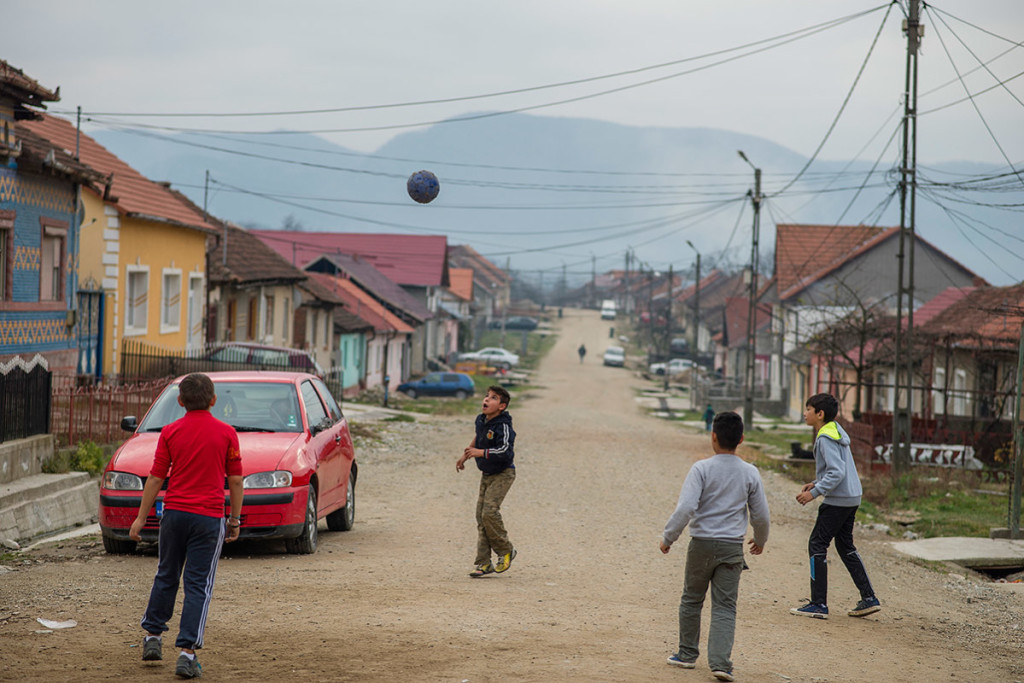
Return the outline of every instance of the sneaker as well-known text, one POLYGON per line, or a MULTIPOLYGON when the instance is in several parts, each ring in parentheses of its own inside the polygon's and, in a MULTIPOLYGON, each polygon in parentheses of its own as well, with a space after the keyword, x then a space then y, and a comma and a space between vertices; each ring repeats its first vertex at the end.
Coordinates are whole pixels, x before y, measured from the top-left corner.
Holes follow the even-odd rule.
POLYGON ((799 608, 793 608, 789 611, 795 615, 821 619, 828 619, 828 609, 826 605, 808 602, 807 604, 799 608))
POLYGON ((469 573, 469 576, 476 578, 484 576, 491 573, 495 573, 495 568, 489 561, 487 564, 475 566, 477 567, 469 573))
POLYGON ((190 659, 183 653, 178 656, 175 671, 175 675, 182 678, 199 678, 202 674, 202 668, 197 658, 190 659))
POLYGON ((722 670, 715 670, 711 673, 717 680, 722 681, 730 681, 730 682, 735 680, 733 675, 731 672, 722 670))
POLYGON ((162 660, 162 639, 159 637, 148 637, 144 639, 142 654, 142 661, 155 661, 162 660))
POLYGON ((695 669, 695 661, 689 661, 681 659, 677 654, 673 654, 667 658, 668 664, 686 669, 695 669))
POLYGON ((868 598, 860 600, 854 608, 848 612, 848 615, 852 617, 862 617, 872 614, 881 610, 881 606, 879 601, 874 595, 868 598))
POLYGON ((514 547, 510 552, 499 557, 497 564, 493 570, 497 573, 501 573, 507 571, 509 568, 513 559, 515 558, 517 553, 514 547))

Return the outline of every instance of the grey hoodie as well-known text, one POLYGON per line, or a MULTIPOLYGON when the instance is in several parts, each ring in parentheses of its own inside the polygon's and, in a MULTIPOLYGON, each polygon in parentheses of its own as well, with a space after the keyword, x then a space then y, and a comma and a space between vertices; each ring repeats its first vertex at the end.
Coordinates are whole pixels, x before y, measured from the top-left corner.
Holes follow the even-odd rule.
POLYGON ((832 421, 823 425, 816 435, 813 449, 816 467, 816 479, 810 491, 814 497, 823 496, 823 503, 840 507, 855 507, 861 504, 862 488, 850 448, 850 437, 837 422, 832 421))

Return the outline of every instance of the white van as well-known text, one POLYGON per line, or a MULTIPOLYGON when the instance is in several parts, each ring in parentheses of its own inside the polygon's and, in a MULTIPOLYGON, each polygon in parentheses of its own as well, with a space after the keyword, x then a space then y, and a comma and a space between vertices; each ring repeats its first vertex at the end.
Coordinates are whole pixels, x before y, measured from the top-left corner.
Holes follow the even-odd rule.
POLYGON ((601 319, 606 320, 615 320, 617 312, 614 300, 608 299, 602 302, 601 309, 601 319))

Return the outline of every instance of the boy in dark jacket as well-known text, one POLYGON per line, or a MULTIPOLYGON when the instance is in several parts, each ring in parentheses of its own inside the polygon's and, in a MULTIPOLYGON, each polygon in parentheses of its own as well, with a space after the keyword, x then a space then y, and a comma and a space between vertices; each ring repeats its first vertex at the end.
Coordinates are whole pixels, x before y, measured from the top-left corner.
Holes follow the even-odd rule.
POLYGON ((881 607, 853 541, 853 532, 856 512, 861 502, 862 488, 851 451, 849 436, 835 420, 839 406, 837 398, 825 393, 812 396, 806 401, 805 422, 815 430, 813 450, 816 467, 815 481, 804 484, 795 499, 803 506, 819 496, 823 497, 809 541, 811 584, 811 597, 807 605, 789 610, 795 615, 823 619, 828 618, 827 595, 827 549, 834 538, 835 548, 858 590, 861 598, 855 607, 848 612, 849 616, 862 617, 879 611, 881 607))
POLYGON ((510 398, 508 391, 500 386, 490 386, 483 400, 482 412, 475 420, 475 436, 456 463, 457 472, 463 470, 468 459, 474 459, 482 474, 476 510, 476 517, 478 529, 478 544, 474 571, 469 572, 471 577, 481 577, 491 573, 501 573, 507 570, 517 553, 509 540, 500 512, 500 506, 515 479, 514 450, 515 433, 511 417, 506 411, 510 398), (491 562, 492 550, 498 558, 496 565, 491 562))

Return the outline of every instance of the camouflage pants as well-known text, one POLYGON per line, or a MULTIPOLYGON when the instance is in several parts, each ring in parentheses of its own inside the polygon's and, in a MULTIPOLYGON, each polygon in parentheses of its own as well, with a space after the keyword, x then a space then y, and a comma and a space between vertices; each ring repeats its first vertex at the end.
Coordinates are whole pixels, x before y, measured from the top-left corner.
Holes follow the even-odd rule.
POLYGON ((484 565, 490 562, 492 551, 499 556, 509 553, 513 547, 508 537, 500 512, 500 506, 515 480, 516 472, 514 468, 509 468, 497 474, 482 474, 476 510, 476 516, 478 532, 478 543, 475 565, 484 565))

